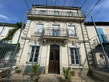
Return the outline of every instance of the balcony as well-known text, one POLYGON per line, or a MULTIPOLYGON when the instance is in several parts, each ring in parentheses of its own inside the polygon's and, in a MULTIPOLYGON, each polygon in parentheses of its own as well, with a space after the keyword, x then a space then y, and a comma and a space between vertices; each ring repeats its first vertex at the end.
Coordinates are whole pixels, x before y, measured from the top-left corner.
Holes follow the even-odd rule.
POLYGON ((67 29, 62 29, 48 28, 44 28, 46 29, 41 29, 34 33, 36 37, 37 36, 41 36, 45 39, 50 39, 61 40, 59 39, 64 40, 71 38, 69 39, 72 39, 77 38, 75 32, 72 31, 67 29))
POLYGON ((54 20, 58 20, 58 19, 63 21, 67 20, 75 21, 78 20, 85 20, 85 14, 83 13, 81 14, 76 11, 77 12, 65 11, 55 11, 51 10, 53 11, 49 11, 45 10, 47 11, 43 10, 31 10, 28 15, 28 18, 32 18, 36 19, 34 18, 40 19, 44 19, 42 20, 46 19, 49 20, 47 19, 52 20, 50 19, 54 20), (60 17, 61 17, 61 18, 60 19, 60 17), (81 18, 82 19, 80 19, 80 18, 81 18), (65 20, 63 20, 63 19, 64 19, 65 20))

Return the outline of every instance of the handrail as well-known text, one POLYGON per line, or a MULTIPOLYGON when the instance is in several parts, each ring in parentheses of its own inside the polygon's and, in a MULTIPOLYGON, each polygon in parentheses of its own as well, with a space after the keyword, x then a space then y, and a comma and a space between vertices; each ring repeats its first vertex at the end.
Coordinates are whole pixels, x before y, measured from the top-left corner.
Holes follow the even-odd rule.
POLYGON ((64 16, 77 17, 85 17, 85 13, 82 13, 80 16, 77 11, 75 12, 66 11, 62 12, 63 11, 57 11, 57 13, 54 12, 56 11, 51 11, 39 10, 32 10, 27 14, 40 15, 45 15, 49 16, 47 15, 56 16, 64 16), (44 12, 41 12, 42 11, 44 12))
POLYGON ((72 36, 76 37, 76 35, 74 31, 70 31, 70 29, 63 28, 57 29, 59 28, 45 28, 41 29, 38 29, 34 34, 40 35, 51 36, 72 36))

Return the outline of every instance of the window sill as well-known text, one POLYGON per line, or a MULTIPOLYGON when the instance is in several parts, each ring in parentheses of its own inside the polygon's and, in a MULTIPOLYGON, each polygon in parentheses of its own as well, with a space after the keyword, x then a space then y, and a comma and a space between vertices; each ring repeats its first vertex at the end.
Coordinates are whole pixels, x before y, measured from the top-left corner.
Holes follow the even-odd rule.
POLYGON ((72 68, 82 68, 82 65, 80 65, 80 67, 79 66, 79 64, 70 64, 70 65, 72 68))
MULTIPOLYGON (((32 62, 25 62, 28 64, 32 64, 32 62)), ((37 64, 39 62, 33 62, 33 64, 37 64)))

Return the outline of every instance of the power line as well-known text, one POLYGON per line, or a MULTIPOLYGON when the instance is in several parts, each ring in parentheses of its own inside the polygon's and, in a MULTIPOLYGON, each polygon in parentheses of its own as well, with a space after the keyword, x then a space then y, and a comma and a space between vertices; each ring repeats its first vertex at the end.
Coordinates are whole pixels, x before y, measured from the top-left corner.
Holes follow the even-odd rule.
POLYGON ((26 0, 24 0, 27 7, 29 10, 29 7, 26 0))
MULTIPOLYGON (((97 6, 100 1, 101 0, 98 0, 96 3, 89 12, 90 13, 91 13, 93 9, 97 6)), ((88 15, 87 13, 86 18, 88 15)))
POLYGON ((81 8, 83 7, 87 0, 85 0, 82 5, 81 8))

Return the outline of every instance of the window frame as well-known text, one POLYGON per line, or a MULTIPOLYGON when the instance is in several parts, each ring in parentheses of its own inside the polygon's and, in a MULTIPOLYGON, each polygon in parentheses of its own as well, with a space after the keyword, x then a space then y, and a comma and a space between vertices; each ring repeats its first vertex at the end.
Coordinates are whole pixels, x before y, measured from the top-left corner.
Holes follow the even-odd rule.
POLYGON ((56 37, 60 36, 60 25, 58 24, 52 24, 52 36, 58 36, 56 37), (54 27, 59 27, 57 28, 54 27))
POLYGON ((46 10, 40 10, 40 15, 46 15, 46 10))
POLYGON ((73 36, 76 37, 77 35, 76 35, 76 28, 75 28, 75 25, 68 25, 68 29, 70 29, 70 26, 74 27, 74 31, 75 33, 73 34, 73 32, 71 30, 68 30, 68 34, 69 36, 73 36), (69 34, 69 31, 71 31, 72 32, 72 35, 71 34, 69 34))
POLYGON ((41 23, 36 24, 36 30, 34 34, 38 34, 38 35, 41 35, 43 33, 44 24, 41 23), (40 28, 40 30, 38 29, 38 25, 42 25, 42 28, 40 28), (38 30, 39 30, 39 31, 38 30), (40 32, 41 31, 41 32, 40 32))
POLYGON ((70 50, 70 57, 71 61, 70 59, 71 65, 79 65, 80 64, 81 66, 80 60, 81 62, 80 58, 79 47, 77 47, 74 46, 69 48, 70 50), (74 49, 76 50, 77 49, 78 51, 77 55, 78 59, 76 59, 76 56, 73 50, 74 58, 75 59, 73 59, 72 58, 71 49, 75 50, 74 49), (75 60, 74 61, 74 63, 72 63, 72 60, 75 60), (78 60, 78 63, 76 63, 76 60, 78 60))
POLYGON ((57 16, 59 16, 59 11, 54 11, 54 15, 57 16))
POLYGON ((40 45, 30 45, 30 53, 29 53, 30 55, 29 56, 28 62, 32 63, 31 57, 33 59, 33 56, 34 56, 35 58, 34 59, 35 59, 36 57, 35 57, 36 51, 38 46, 39 47, 39 50, 38 53, 37 53, 38 55, 37 55, 37 61, 34 60, 33 63, 38 63, 38 56, 39 56, 39 52, 40 52, 40 45), (35 47, 35 50, 33 51, 33 56, 32 56, 32 47, 34 46, 35 47), (31 56, 32 56, 32 57, 31 56), (31 60, 31 61, 30 60, 31 60))

